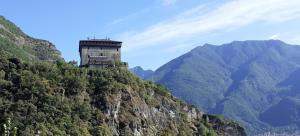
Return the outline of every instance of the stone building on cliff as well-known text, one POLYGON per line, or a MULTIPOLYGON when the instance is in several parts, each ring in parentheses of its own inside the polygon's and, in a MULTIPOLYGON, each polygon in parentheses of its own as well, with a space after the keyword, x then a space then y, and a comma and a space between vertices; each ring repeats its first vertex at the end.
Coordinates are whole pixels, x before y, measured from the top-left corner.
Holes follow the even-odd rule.
POLYGON ((90 39, 86 40, 80 40, 79 43, 79 51, 81 60, 79 65, 83 67, 98 68, 114 67, 119 66, 127 66, 127 64, 123 62, 121 62, 121 50, 122 42, 118 41, 114 41, 109 39, 90 39))

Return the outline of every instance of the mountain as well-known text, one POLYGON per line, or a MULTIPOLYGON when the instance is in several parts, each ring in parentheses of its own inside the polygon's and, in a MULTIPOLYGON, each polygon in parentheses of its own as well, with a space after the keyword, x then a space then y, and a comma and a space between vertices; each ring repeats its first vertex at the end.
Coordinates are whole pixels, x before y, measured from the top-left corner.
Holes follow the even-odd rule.
POLYGON ((266 40, 264 41, 236 41, 218 46, 206 44, 202 46, 197 47, 189 52, 167 63, 154 72, 152 77, 156 82, 164 85, 171 90, 172 94, 198 107, 211 114, 221 114, 227 117, 238 121, 245 126, 249 134, 257 134, 269 132, 280 133, 290 132, 292 133, 300 127, 299 119, 300 115, 299 105, 300 95, 299 91, 300 87, 300 46, 296 46, 290 45, 278 40, 266 40))
POLYGON ((15 56, 15 57, 22 58, 22 60, 30 61, 43 60, 49 61, 62 60, 61 53, 57 50, 53 44, 45 40, 44 40, 33 38, 24 33, 22 30, 13 23, 2 16, 0 16, 0 48, 1 52, 5 52, 15 56))
POLYGON ((1 25, 0 66, 0 135, 19 135, 26 136, 39 135, 43 136, 50 135, 58 135, 62 136, 69 135, 80 136, 78 135, 88 136, 92 135, 99 136, 127 136, 131 135, 138 136, 167 136, 172 135, 189 136, 193 135, 214 136, 218 135, 223 136, 242 136, 246 135, 244 129, 238 124, 228 120, 221 116, 209 115, 199 110, 194 106, 189 105, 171 95, 169 91, 163 86, 154 84, 153 82, 143 80, 130 73, 125 67, 115 68, 97 69, 81 68, 72 62, 67 63, 60 57, 60 53, 53 45, 48 42, 30 38, 17 27, 2 17, 1 25), (33 44, 26 40, 34 40, 33 44), (24 38, 24 42, 20 43, 21 38, 24 38))
MULTIPOLYGON (((205 114, 194 107, 190 106, 175 98, 162 86, 156 85, 149 81, 145 81, 138 78, 132 74, 126 69, 120 68, 94 69, 82 68, 60 61, 55 63, 47 62, 26 63, 16 58, 9 58, 1 54, 0 61, 0 124, 5 124, 9 127, 4 130, 16 131, 18 135, 31 136, 36 134, 43 135, 103 135, 107 136, 118 135, 164 135, 207 135, 242 136, 246 135, 244 129, 237 124, 227 120, 220 116, 214 116, 205 114)), ((0 133, 4 133, 2 128, 0 133)))
POLYGON ((151 70, 145 70, 141 67, 140 66, 136 66, 136 67, 129 69, 132 73, 143 79, 147 79, 149 76, 153 74, 153 71, 151 70))

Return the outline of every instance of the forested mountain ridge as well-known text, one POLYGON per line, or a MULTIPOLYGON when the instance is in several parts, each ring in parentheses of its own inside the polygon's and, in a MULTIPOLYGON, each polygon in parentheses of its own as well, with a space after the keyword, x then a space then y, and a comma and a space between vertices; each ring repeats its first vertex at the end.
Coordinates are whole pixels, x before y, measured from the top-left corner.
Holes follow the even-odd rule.
POLYGON ((18 27, 13 23, 2 16, 0 16, 0 47, 1 51, 4 51, 9 52, 15 56, 24 60, 29 61, 43 60, 50 61, 62 60, 61 53, 57 50, 53 44, 45 40, 38 39, 31 37, 26 34, 18 27))
POLYGON ((218 116, 213 116, 205 114, 194 107, 188 105, 172 96, 164 87, 156 85, 148 81, 141 80, 133 75, 127 70, 122 68, 96 69, 79 68, 76 66, 60 61, 55 63, 45 62, 38 62, 34 64, 25 63, 15 58, 7 58, 1 54, 0 61, 0 123, 4 124, 6 119, 11 119, 11 126, 17 128, 18 135, 33 135, 38 133, 42 135, 134 135, 229 135, 245 135, 244 129, 235 123, 218 116))
POLYGON ((36 135, 45 136, 58 135, 87 136, 91 135, 100 136, 129 136, 133 135, 138 136, 155 136, 159 135, 164 136, 171 135, 190 136, 194 135, 213 136, 217 135, 224 136, 242 136, 246 135, 244 129, 238 124, 223 118, 222 116, 215 116, 206 114, 172 96, 166 88, 148 81, 142 80, 132 74, 125 68, 117 68, 97 69, 81 68, 72 62, 67 63, 60 57, 59 53, 52 44, 44 47, 44 44, 31 44, 29 49, 24 46, 28 45, 19 44, 18 35, 24 38, 26 35, 17 27, 5 19, 6 24, 1 23, 0 61, 0 134, 29 136, 36 135), (35 52, 35 46, 40 46, 43 51, 39 52, 35 52), (7 30, 12 24, 12 29, 7 30), (40 57, 39 53, 44 53, 40 57))
POLYGON ((290 45, 278 40, 266 40, 264 41, 236 41, 218 46, 206 44, 202 46, 197 47, 189 52, 169 62, 158 69, 154 73, 151 77, 158 83, 165 85, 171 90, 172 94, 206 111, 211 114, 222 114, 231 119, 237 120, 246 126, 247 131, 251 134, 257 134, 267 132, 289 132, 293 133, 298 130, 299 122, 299 112, 300 107, 298 103, 300 98, 299 89, 300 46, 296 46, 290 45), (279 123, 279 117, 282 117, 283 123, 279 123), (287 110, 282 110, 283 106, 287 110))

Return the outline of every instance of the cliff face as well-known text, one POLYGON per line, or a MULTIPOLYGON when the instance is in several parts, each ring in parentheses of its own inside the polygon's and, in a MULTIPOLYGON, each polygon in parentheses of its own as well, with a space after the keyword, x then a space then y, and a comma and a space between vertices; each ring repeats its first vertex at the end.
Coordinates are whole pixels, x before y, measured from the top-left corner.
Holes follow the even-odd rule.
POLYGON ((106 103, 105 116, 107 120, 107 126, 111 126, 110 130, 113 132, 113 135, 126 135, 127 132, 136 135, 145 135, 149 136, 153 135, 207 135, 212 134, 232 136, 245 135, 244 129, 239 126, 239 125, 229 121, 224 120, 215 116, 207 115, 193 107, 186 104, 176 99, 168 94, 160 94, 155 85, 148 82, 141 86, 140 87, 145 88, 141 90, 128 86, 122 91, 107 95, 101 98, 106 103))
POLYGON ((61 53, 57 50, 53 44, 48 41, 39 39, 33 38, 27 35, 18 27, 13 23, 6 19, 2 16, 0 16, 0 40, 1 50, 4 51, 11 53, 20 58, 31 61, 32 60, 45 60, 49 61, 62 60, 61 53))
POLYGON ((133 135, 138 136, 143 135, 147 136, 156 135, 214 135, 241 136, 245 135, 244 129, 235 123, 224 119, 222 117, 207 115, 193 107, 188 105, 172 96, 163 86, 156 85, 151 82, 142 80, 134 76, 127 69, 89 69, 81 68, 59 61, 55 63, 45 62, 38 62, 34 64, 24 63, 17 59, 9 58, 1 53, 0 62, 0 106, 0 124, 4 124, 6 119, 11 119, 12 124, 11 127, 17 127, 19 135, 34 135, 38 133, 41 135, 109 135, 133 135))

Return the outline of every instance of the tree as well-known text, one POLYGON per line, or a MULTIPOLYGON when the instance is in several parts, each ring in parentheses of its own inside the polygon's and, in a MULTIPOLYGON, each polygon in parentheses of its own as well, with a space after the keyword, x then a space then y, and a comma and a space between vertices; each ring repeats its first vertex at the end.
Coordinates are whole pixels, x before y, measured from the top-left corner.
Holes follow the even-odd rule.
POLYGON ((17 127, 13 127, 11 122, 11 118, 7 118, 6 122, 3 124, 4 132, 4 134, 2 135, 7 136, 17 136, 17 127))

